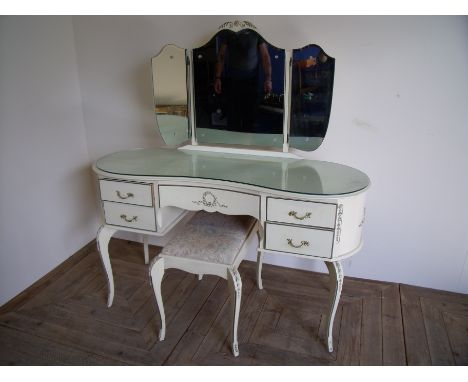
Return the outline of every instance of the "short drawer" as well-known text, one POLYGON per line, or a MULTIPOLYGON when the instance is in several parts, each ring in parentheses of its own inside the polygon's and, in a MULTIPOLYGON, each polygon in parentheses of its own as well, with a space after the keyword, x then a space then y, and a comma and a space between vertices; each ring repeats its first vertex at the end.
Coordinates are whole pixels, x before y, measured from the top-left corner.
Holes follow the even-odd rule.
POLYGON ((118 181, 106 180, 100 180, 101 200, 146 206, 153 206, 153 200, 152 185, 150 184, 131 183, 118 181))
POLYGON ((141 206, 110 202, 103 202, 103 205, 106 223, 112 225, 127 227, 150 231, 156 231, 156 225, 155 212, 153 207, 145 207, 141 206))
POLYGON ((336 210, 336 205, 334 204, 303 201, 273 198, 269 197, 267 200, 267 220, 270 221, 294 224, 330 228, 335 228, 336 210))
POLYGON ((257 195, 215 188, 210 188, 186 186, 159 185, 159 197, 160 207, 172 206, 188 210, 205 210, 209 212, 218 211, 225 214, 236 215, 249 215, 258 219, 260 215, 260 197, 257 195))
POLYGON ((334 232, 329 230, 324 230, 301 227, 266 223, 265 245, 265 249, 270 250, 292 253, 323 258, 332 258, 332 253, 334 232))

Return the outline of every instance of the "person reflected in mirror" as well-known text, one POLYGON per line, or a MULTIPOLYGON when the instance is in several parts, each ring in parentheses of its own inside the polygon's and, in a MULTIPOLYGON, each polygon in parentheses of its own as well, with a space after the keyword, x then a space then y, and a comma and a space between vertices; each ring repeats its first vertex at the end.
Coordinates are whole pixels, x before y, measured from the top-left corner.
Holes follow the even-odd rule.
POLYGON ((227 129, 233 131, 254 132, 258 108, 261 98, 272 91, 272 76, 271 61, 266 41, 253 30, 247 29, 236 33, 227 33, 222 37, 215 67, 214 91, 218 95, 224 94, 226 98, 227 110, 227 129), (263 70, 263 94, 259 94, 260 66, 263 70))

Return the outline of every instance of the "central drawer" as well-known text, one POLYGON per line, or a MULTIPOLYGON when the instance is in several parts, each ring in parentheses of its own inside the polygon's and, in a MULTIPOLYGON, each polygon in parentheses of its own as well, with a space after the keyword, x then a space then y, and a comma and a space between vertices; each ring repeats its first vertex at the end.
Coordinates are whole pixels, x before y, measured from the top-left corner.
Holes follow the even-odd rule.
POLYGON ((316 229, 294 226, 268 223, 266 224, 265 245, 265 249, 284 252, 325 258, 332 258, 334 232, 330 230, 316 229))
POLYGON ((252 216, 258 219, 260 216, 260 196, 246 193, 215 188, 208 188, 192 186, 159 185, 159 199, 160 207, 172 206, 188 210, 204 210, 210 212, 218 211, 225 214, 234 215, 247 215, 252 216))

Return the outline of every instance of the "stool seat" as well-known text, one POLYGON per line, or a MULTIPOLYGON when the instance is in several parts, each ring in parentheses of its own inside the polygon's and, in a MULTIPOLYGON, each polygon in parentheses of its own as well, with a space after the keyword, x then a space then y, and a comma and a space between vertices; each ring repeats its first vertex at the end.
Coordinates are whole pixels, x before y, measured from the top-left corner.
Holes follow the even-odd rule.
POLYGON ((210 213, 202 211, 197 213, 186 225, 184 230, 173 238, 163 249, 161 253, 161 257, 172 256, 181 257, 228 265, 233 265, 237 255, 243 246, 249 233, 257 222, 255 218, 248 216, 234 216, 224 215, 216 212, 210 213))
POLYGON ((237 268, 245 256, 248 248, 256 234, 258 235, 259 227, 255 218, 248 216, 242 216, 224 215, 216 212, 210 213, 201 210, 187 223, 182 232, 173 237, 158 256, 154 259, 150 267, 150 276, 161 320, 159 339, 164 341, 166 328, 165 316, 161 288, 164 272, 167 268, 175 268, 199 275, 200 280, 203 274, 217 275, 227 280, 231 294, 231 300, 233 311, 233 319, 231 329, 231 343, 233 354, 238 357, 239 353, 237 334, 240 308, 242 281, 237 268))

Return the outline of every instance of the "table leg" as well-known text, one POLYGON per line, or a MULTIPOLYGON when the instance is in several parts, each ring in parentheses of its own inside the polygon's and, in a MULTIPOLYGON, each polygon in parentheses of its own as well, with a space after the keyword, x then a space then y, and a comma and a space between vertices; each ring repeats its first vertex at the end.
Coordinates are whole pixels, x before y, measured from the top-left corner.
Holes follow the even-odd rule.
POLYGON ((328 316, 327 329, 327 343, 329 352, 333 352, 333 337, 332 333, 333 329, 333 324, 336 312, 340 298, 343 284, 343 269, 341 264, 338 260, 334 262, 325 262, 329 272, 330 279, 329 283, 330 287, 328 316))
POLYGON ((240 308, 242 288, 242 283, 241 278, 239 272, 235 269, 228 269, 227 275, 227 279, 231 296, 231 300, 233 315, 232 328, 231 335, 232 351, 234 356, 239 356, 238 337, 238 325, 240 308))
POLYGON ((159 334, 159 340, 162 341, 165 339, 166 324, 165 319, 165 315, 162 297, 161 288, 162 281, 165 270, 164 263, 164 258, 157 256, 153 261, 150 267, 149 274, 150 272, 150 278, 157 304, 161 322, 161 326, 159 334))
POLYGON ((114 296, 114 282, 111 264, 108 249, 108 245, 110 240, 112 236, 117 230, 104 225, 99 228, 97 235, 97 244, 108 283, 108 298, 107 305, 109 308, 112 304, 114 296))

